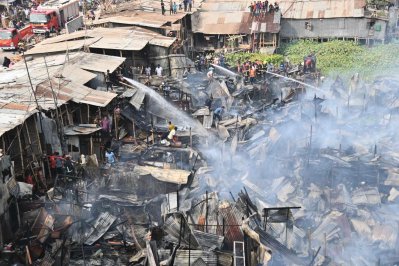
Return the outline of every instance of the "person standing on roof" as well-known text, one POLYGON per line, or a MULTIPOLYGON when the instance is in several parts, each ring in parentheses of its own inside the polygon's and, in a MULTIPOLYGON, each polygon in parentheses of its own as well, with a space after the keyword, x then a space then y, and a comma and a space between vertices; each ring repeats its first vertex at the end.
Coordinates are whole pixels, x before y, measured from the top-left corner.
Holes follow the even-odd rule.
POLYGON ((187 12, 187 8, 188 0, 183 0, 184 8, 184 12, 187 12))
POLYGON ((107 91, 112 90, 112 84, 110 74, 110 70, 107 70, 106 74, 105 75, 105 79, 107 91))
POLYGON ((165 15, 165 5, 163 1, 164 0, 161 0, 161 7, 162 15, 165 15))
POLYGON ((158 77, 162 77, 163 68, 159 65, 161 64, 158 64, 155 70, 156 73, 158 77))
POLYGON ((173 14, 177 14, 177 5, 175 1, 173 4, 173 14))
POLYGON ((192 6, 192 0, 187 0, 188 4, 188 12, 191 12, 192 6))
POLYGON ((169 12, 170 10, 170 15, 174 14, 173 13, 173 2, 174 1, 170 0, 170 6, 169 4, 170 9, 169 12))

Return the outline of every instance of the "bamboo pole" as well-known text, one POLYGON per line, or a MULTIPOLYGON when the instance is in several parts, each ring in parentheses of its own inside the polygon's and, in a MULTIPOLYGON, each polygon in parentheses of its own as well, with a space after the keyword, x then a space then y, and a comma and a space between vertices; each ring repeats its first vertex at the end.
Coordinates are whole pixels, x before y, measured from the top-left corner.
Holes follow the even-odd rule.
POLYGON ((90 124, 90 107, 88 103, 87 105, 87 113, 88 111, 87 116, 87 123, 90 124))
POLYGON ((36 136, 38 140, 39 145, 38 143, 39 151, 41 153, 43 153, 41 143, 40 136, 37 126, 37 117, 35 117, 35 128, 36 136))
POLYGON ((16 128, 18 140, 19 146, 20 151, 21 163, 23 174, 24 176, 25 172, 25 168, 23 154, 22 144, 20 136, 20 129, 22 129, 22 126, 19 130, 19 128, 16 128))
POLYGON ((91 134, 90 139, 90 155, 94 154, 93 153, 93 138, 91 134))
POLYGON ((189 130, 190 134, 190 146, 192 149, 192 130, 190 126, 190 132, 189 130))

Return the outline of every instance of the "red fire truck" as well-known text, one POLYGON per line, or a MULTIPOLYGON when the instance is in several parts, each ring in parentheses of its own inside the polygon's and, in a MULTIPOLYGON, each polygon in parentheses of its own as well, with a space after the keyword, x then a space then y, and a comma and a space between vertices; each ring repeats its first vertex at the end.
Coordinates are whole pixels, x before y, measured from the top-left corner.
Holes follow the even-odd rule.
POLYGON ((79 16, 79 0, 50 0, 40 5, 35 9, 32 10, 30 14, 30 22, 32 26, 34 33, 44 33, 57 32, 61 28, 65 27, 65 23, 79 16))
POLYGON ((32 27, 29 25, 19 30, 18 30, 14 28, 6 28, 4 29, 0 28, 0 47, 4 50, 9 50, 18 49, 18 45, 21 41, 26 42, 30 39, 29 38, 33 36, 33 34, 32 27))

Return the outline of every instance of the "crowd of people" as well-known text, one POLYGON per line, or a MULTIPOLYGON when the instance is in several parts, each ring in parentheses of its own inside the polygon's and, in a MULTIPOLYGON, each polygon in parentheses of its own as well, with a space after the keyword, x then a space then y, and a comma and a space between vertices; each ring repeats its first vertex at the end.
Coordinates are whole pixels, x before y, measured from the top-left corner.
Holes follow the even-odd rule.
POLYGON ((274 3, 274 5, 266 0, 267 1, 261 2, 263 1, 255 1, 249 6, 250 12, 252 16, 261 16, 267 13, 271 13, 279 11, 279 6, 277 2, 274 3))
POLYGON ((278 73, 287 76, 289 71, 293 66, 288 62, 284 62, 279 65, 275 65, 271 62, 265 63, 260 60, 253 61, 247 60, 244 62, 237 61, 237 72, 241 74, 244 77, 245 81, 249 81, 252 85, 255 82, 257 77, 263 77, 267 72, 272 73, 278 73))
POLYGON ((201 54, 197 56, 195 62, 195 66, 198 71, 201 71, 209 69, 211 64, 218 65, 225 67, 226 60, 224 55, 223 53, 217 54, 213 54, 209 53, 205 55, 203 54, 201 54))
MULTIPOLYGON (((184 0, 180 2, 176 3, 176 1, 174 1, 170 0, 169 5, 169 13, 170 15, 175 14, 177 14, 178 10, 180 11, 184 9, 184 12, 191 12, 194 4, 194 0, 184 0)), ((165 1, 161 0, 161 11, 162 15, 165 15, 166 13, 165 1)))
POLYGON ((25 26, 25 25, 29 20, 30 11, 33 6, 24 5, 20 5, 14 4, 16 5, 10 5, 8 10, 9 11, 5 10, 0 14, 2 28, 14 28, 19 29, 25 26))

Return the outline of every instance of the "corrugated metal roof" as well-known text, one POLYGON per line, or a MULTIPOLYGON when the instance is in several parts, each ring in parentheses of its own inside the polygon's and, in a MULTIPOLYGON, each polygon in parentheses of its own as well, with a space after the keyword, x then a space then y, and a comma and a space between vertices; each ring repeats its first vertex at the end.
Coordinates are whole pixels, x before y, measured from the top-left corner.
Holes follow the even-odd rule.
MULTIPOLYGON (((147 27, 158 28, 168 23, 174 23, 183 18, 188 14, 186 13, 168 14, 167 16, 163 16, 157 12, 150 12, 136 11, 138 10, 133 11, 129 11, 118 12, 116 17, 115 14, 108 14, 102 17, 106 19, 107 22, 130 25, 144 26, 147 27)), ((159 3, 156 4, 160 7, 159 3)), ((97 22, 100 23, 101 19, 97 22)))
MULTIPOLYGON (((57 99, 65 99, 65 101, 71 100, 77 103, 81 103, 101 107, 105 107, 111 100, 117 96, 117 94, 109 92, 100 91, 94 90, 90 88, 80 84, 63 80, 59 84, 57 79, 52 79, 52 86, 57 96, 57 99)), ((39 96, 47 97, 52 99, 53 94, 52 93, 50 84, 47 80, 37 86, 36 93, 39 96)))
POLYGON ((87 135, 91 134, 100 130, 101 128, 94 127, 88 126, 78 125, 80 126, 66 126, 63 131, 65 135, 69 136, 82 135, 87 135))
POLYGON ((115 36, 111 37, 104 37, 89 46, 91 48, 107 49, 120 50, 135 51, 139 51, 143 49, 148 43, 151 38, 150 37, 134 38, 129 32, 125 31, 126 32, 118 32, 122 34, 117 34, 115 31, 115 36))
POLYGON ((72 40, 81 39, 85 37, 86 36, 93 37, 88 35, 88 32, 89 34, 90 30, 80 30, 82 31, 77 31, 72 33, 59 35, 51 38, 48 38, 40 42, 40 44, 51 44, 55 43, 68 41, 72 40))
MULTIPOLYGON (((210 34, 250 34, 252 26, 253 20, 253 16, 248 12, 235 11, 237 12, 201 12, 193 14, 192 18, 193 32, 197 33, 210 34)), ((280 29, 280 24, 276 23, 273 23, 274 18, 274 14, 268 14, 264 17, 255 20, 261 24, 264 23, 265 25, 265 31, 271 33, 278 33, 280 29)))
POLYGON ((249 8, 250 4, 254 1, 245 1, 239 0, 241 1, 234 1, 228 0, 230 1, 226 1, 220 2, 221 1, 213 2, 202 2, 200 11, 202 12, 217 11, 225 11, 229 12, 236 11, 245 11, 249 12, 249 8))
POLYGON ((62 76, 69 80, 73 80, 78 83, 80 84, 84 84, 93 79, 97 76, 96 75, 90 72, 84 70, 79 67, 80 65, 79 66, 75 65, 66 65, 60 73, 62 76))
POLYGON ((103 38, 101 40, 91 45, 90 48, 102 48, 106 49, 127 50, 142 50, 148 43, 152 45, 156 45, 166 47, 170 47, 176 39, 164 36, 163 35, 145 30, 134 28, 130 29, 121 27, 123 28, 97 28, 88 33, 91 36, 100 36, 103 38))
MULTIPOLYGON (((219 206, 219 212, 225 221, 225 224, 229 225, 225 228, 224 236, 226 245, 231 248, 233 247, 233 242, 236 241, 242 241, 243 239, 243 233, 240 226, 242 222, 242 217, 245 217, 244 216, 234 205, 230 205, 230 203, 225 202, 219 206)), ((221 225, 218 230, 219 230, 219 234, 223 234, 221 225)))
POLYGON ((348 0, 344 1, 338 0, 304 0, 300 1, 296 0, 283 0, 278 2, 284 18, 297 19, 309 19, 314 18, 318 19, 323 18, 355 17, 364 17, 364 7, 366 4, 366 0, 348 0))
POLYGON ((105 55, 90 53, 81 53, 81 55, 78 60, 78 61, 74 64, 80 68, 91 71, 101 72, 105 73, 108 69, 112 73, 125 61, 125 57, 121 57, 105 55))
MULTIPOLYGON (((37 112, 35 100, 30 86, 25 67, 22 63, 14 65, 15 69, 8 70, 0 73, 0 136, 24 122, 28 117, 37 112)), ((81 69, 77 67, 77 63, 63 67, 60 66, 65 63, 65 55, 53 56, 46 57, 47 64, 50 76, 61 72, 63 76, 60 86, 58 86, 58 79, 54 79, 52 83, 54 91, 57 97, 57 105, 60 106, 71 100, 77 102, 102 107, 106 106, 117 94, 106 92, 93 90, 83 85, 95 75, 81 69)), ((41 109, 45 110, 54 109, 55 105, 53 94, 49 85, 47 73, 43 58, 38 58, 28 62, 29 70, 34 88, 36 88, 36 99, 41 109)), ((70 54, 71 61, 78 58, 82 59, 86 58, 86 53, 70 54)), ((90 54, 89 58, 95 60, 98 56, 102 58, 104 62, 112 56, 95 55, 94 57, 90 54)), ((109 64, 104 66, 110 68, 113 64, 109 64)), ((125 59, 117 57, 119 61, 125 59)))
POLYGON ((35 106, 26 105, 20 104, 9 104, 2 106, 0 109, 0 136, 1 136, 8 131, 14 128, 23 123, 28 118, 33 114, 37 112, 37 110, 35 110, 35 106), (25 109, 26 110, 21 110, 21 109, 25 109))
POLYGON ((26 53, 28 55, 32 55, 53 53, 64 52, 68 50, 77 50, 81 49, 85 46, 92 48, 135 51, 141 50, 148 44, 166 47, 170 47, 174 42, 176 38, 167 37, 160 34, 152 32, 148 30, 135 27, 130 28, 122 27, 117 28, 97 28, 90 30, 79 31, 71 34, 57 36, 38 44, 26 53))
POLYGON ((84 48, 82 47, 87 46, 99 40, 101 38, 97 37, 95 38, 90 38, 83 40, 77 40, 61 42, 56 43, 44 44, 40 43, 36 45, 31 49, 24 53, 27 55, 44 54, 45 54, 61 52, 78 50, 84 48))
POLYGON ((221 249, 223 244, 224 238, 224 236, 219 236, 215 234, 205 232, 198 230, 193 230, 193 232, 198 241, 200 245, 203 249, 209 249, 207 250, 218 248, 216 249, 221 249))

